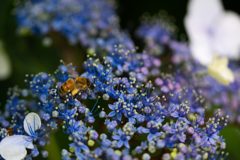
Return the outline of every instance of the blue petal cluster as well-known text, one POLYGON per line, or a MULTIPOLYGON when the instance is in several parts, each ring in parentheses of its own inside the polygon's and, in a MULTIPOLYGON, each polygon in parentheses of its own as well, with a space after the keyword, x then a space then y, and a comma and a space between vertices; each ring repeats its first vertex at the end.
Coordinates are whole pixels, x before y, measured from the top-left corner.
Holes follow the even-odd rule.
POLYGON ((49 0, 38 1, 30 0, 25 0, 20 4, 18 4, 16 8, 15 15, 18 25, 18 32, 23 35, 25 35, 29 33, 38 35, 48 37, 49 33, 60 33, 67 38, 70 44, 74 44, 79 43, 83 46, 89 48, 89 52, 95 51, 100 53, 105 52, 110 53, 114 51, 114 45, 122 45, 129 49, 134 49, 134 45, 132 41, 127 34, 121 31, 120 29, 118 16, 116 15, 115 8, 115 2, 111 0, 73 0, 69 1, 49 0))
POLYGON ((6 105, 6 111, 0 116, 3 121, 9 116, 15 118, 10 123, 2 122, 1 134, 3 138, 8 135, 7 127, 14 126, 14 134, 24 134, 22 127, 24 118, 27 110, 35 110, 40 116, 42 120, 42 126, 39 131, 34 136, 38 148, 34 148, 29 156, 36 157, 39 153, 39 149, 47 143, 48 139, 45 135, 50 133, 49 130, 54 130, 62 126, 64 133, 70 136, 70 151, 62 150, 62 159, 71 159, 75 157, 79 159, 120 159, 125 156, 128 159, 133 159, 139 157, 145 159, 151 156, 160 149, 164 148, 169 151, 162 156, 183 159, 200 159, 209 154, 216 154, 219 150, 224 149, 226 145, 219 133, 227 124, 229 116, 220 117, 220 110, 211 118, 205 118, 205 109, 200 113, 193 111, 186 100, 184 94, 180 89, 177 93, 174 89, 159 93, 158 89, 163 87, 164 83, 154 88, 151 82, 145 84, 136 80, 137 73, 129 77, 118 76, 113 73, 116 68, 105 60, 101 64, 100 60, 90 56, 85 62, 86 72, 82 75, 90 79, 93 85, 90 89, 90 95, 86 94, 84 99, 82 96, 83 92, 79 91, 79 95, 71 96, 71 90, 63 97, 58 94, 59 87, 64 81, 65 73, 69 73, 69 70, 60 65, 60 70, 55 71, 55 76, 48 75, 44 73, 37 74, 27 81, 28 88, 21 90, 14 88, 10 94, 9 102, 6 105), (96 102, 94 106, 84 105, 87 100, 96 102), (108 105, 102 105, 99 100, 107 101, 108 105), (96 126, 101 125, 102 130, 96 126), (31 107, 25 107, 31 104, 31 107))

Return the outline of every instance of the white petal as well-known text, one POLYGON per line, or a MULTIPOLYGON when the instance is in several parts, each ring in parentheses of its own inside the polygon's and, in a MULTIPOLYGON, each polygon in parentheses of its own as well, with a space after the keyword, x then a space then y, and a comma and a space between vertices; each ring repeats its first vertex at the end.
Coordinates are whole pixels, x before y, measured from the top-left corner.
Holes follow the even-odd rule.
POLYGON ((223 7, 220 0, 190 0, 189 2, 187 15, 185 18, 185 25, 190 41, 191 46, 190 47, 192 51, 194 58, 198 60, 205 65, 210 64, 212 58, 214 53, 217 53, 222 56, 225 56, 232 59, 239 59, 240 57, 239 50, 240 52, 240 17, 236 14, 232 12, 228 12, 224 11, 223 7))
POLYGON ((7 55, 7 54, 3 48, 2 44, 1 43, 0 41, 0 80, 3 80, 8 78, 11 74, 11 66, 9 58, 7 55))
POLYGON ((35 133, 36 130, 40 129, 41 125, 41 120, 39 116, 37 116, 39 115, 33 112, 30 113, 25 117, 24 122, 24 129, 29 135, 33 135, 31 134, 35 133))
POLYGON ((190 0, 188 6, 188 12, 184 20, 186 31, 187 29, 188 36, 190 40, 190 48, 192 52, 194 58, 204 65, 209 65, 211 62, 213 57, 214 51, 212 47, 212 37, 215 31, 212 28, 213 23, 216 18, 220 16, 224 13, 224 10, 220 0, 190 0))
POLYGON ((205 26, 204 28, 201 23, 197 20, 199 19, 194 18, 194 16, 189 15, 185 17, 184 21, 186 30, 187 30, 188 35, 191 42, 199 40, 199 35, 202 36, 200 35, 204 36, 208 36, 207 30, 205 26))
POLYGON ((27 144, 32 143, 32 141, 30 141, 31 138, 27 136, 19 135, 12 135, 14 136, 5 137, 0 143, 0 153, 3 158, 7 160, 22 160, 26 155, 27 154, 26 147, 27 144))
POLYGON ((211 50, 211 46, 209 44, 209 39, 203 35, 199 35, 198 38, 198 40, 194 41, 193 40, 190 44, 190 47, 191 53, 194 59, 198 61, 199 63, 206 66, 208 65, 212 62, 213 56, 213 51, 211 50))
POLYGON ((227 12, 223 14, 213 23, 214 25, 213 27, 214 31, 214 35, 212 41, 213 50, 222 56, 227 56, 228 58, 235 59, 240 57, 239 55, 240 49, 240 17, 235 13, 231 12, 227 12))
POLYGON ((31 142, 33 141, 28 140, 26 144, 25 143, 25 147, 29 149, 33 149, 34 147, 33 143, 31 142))
POLYGON ((212 41, 211 40, 211 36, 206 30, 206 29, 201 26, 198 21, 193 17, 189 16, 185 18, 185 25, 188 32, 188 34, 190 41, 190 46, 191 53, 194 59, 198 61, 201 64, 206 66, 210 64, 212 61, 213 56, 214 52, 211 45, 212 41))
POLYGON ((200 26, 207 26, 211 25, 212 21, 215 17, 217 17, 224 12, 224 10, 222 4, 220 0, 190 0, 188 6, 188 12, 187 14, 194 17, 194 19, 197 19, 198 23, 202 25, 200 26))

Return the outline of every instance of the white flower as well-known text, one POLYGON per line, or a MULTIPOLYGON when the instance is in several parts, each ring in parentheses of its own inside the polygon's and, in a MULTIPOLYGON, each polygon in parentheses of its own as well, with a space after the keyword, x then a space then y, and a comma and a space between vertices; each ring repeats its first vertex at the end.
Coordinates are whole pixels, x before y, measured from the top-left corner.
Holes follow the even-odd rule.
POLYGON ((30 113, 25 117, 24 122, 24 129, 27 133, 29 136, 33 136, 37 133, 34 132, 39 129, 40 129, 41 125, 41 120, 39 116, 35 113, 31 112, 33 113, 30 113))
POLYGON ((1 141, 0 146, 0 153, 3 158, 7 160, 20 160, 24 158, 27 154, 26 148, 33 149, 34 147, 32 143, 31 137, 20 135, 15 135, 6 137, 1 141))
POLYGON ((22 160, 27 154, 26 148, 33 149, 34 147, 32 143, 33 139, 36 135, 36 133, 35 131, 40 128, 41 125, 41 121, 39 116, 35 113, 30 113, 25 117, 24 122, 24 130, 30 135, 28 136, 20 135, 16 135, 5 137, 0 143, 0 155, 6 160, 22 160))
POLYGON ((0 80, 3 80, 8 78, 11 74, 11 66, 9 58, 2 45, 1 40, 0 43, 0 80))
POLYGON ((218 82, 224 85, 229 85, 229 83, 234 82, 234 75, 232 71, 228 68, 228 59, 226 57, 218 58, 218 56, 219 55, 215 54, 212 62, 208 67, 208 71, 209 75, 216 79, 218 82))
POLYGON ((225 11, 220 0, 190 0, 186 17, 185 18, 185 25, 190 41, 190 48, 192 52, 194 58, 204 65, 209 65, 213 59, 214 53, 219 53, 219 55, 227 57, 231 59, 236 59, 240 58, 240 53, 239 55, 240 47, 240 19, 237 14, 230 11, 225 11))

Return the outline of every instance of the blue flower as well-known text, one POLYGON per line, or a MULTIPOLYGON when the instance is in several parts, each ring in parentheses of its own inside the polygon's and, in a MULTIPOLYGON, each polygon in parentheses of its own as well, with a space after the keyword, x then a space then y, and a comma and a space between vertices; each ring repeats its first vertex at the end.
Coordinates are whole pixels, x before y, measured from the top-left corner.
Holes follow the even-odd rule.
POLYGON ((108 117, 112 117, 116 115, 118 120, 121 121, 122 117, 122 113, 123 109, 121 106, 121 103, 120 105, 117 101, 115 104, 115 105, 108 104, 110 105, 108 105, 111 110, 114 110, 112 111, 108 114, 108 117))
POLYGON ((178 122, 179 120, 183 120, 185 123, 190 124, 190 123, 186 118, 185 116, 188 114, 190 107, 189 107, 185 104, 183 103, 178 106, 176 106, 176 108, 177 110, 172 113, 171 112, 171 116, 176 117, 174 118, 178 118, 178 122))
POLYGON ((67 134, 71 134, 75 132, 78 132, 81 126, 80 127, 80 122, 79 121, 71 120, 70 123, 66 123, 65 126, 67 130, 67 132, 63 131, 67 134))
POLYGON ((186 138, 186 135, 183 133, 187 130, 188 126, 188 125, 183 122, 176 122, 176 123, 172 125, 171 129, 169 129, 169 133, 173 134, 174 139, 175 137, 179 139, 181 142, 185 142, 186 138))
POLYGON ((33 95, 39 96, 42 102, 46 101, 47 99, 48 91, 52 86, 55 80, 53 76, 50 76, 43 72, 43 73, 38 74, 34 76, 30 81, 27 74, 26 78, 28 78, 25 81, 29 87, 33 95))
POLYGON ((77 111, 77 109, 75 108, 71 108, 73 109, 67 109, 62 113, 60 110, 58 111, 60 115, 58 116, 66 120, 69 119, 73 119, 73 118, 75 115, 77 111))
POLYGON ((219 136, 217 135, 219 134, 217 130, 215 128, 213 124, 207 124, 206 129, 206 137, 205 135, 202 139, 203 142, 205 142, 209 140, 210 143, 215 146, 216 144, 214 140, 218 140, 219 136))
POLYGON ((118 129, 118 135, 113 135, 112 138, 116 140, 118 140, 117 147, 120 148, 124 145, 125 147, 130 148, 128 141, 129 141, 131 137, 128 135, 127 136, 124 132, 123 133, 121 129, 122 128, 118 129))
POLYGON ((153 140, 154 136, 159 137, 163 135, 163 133, 157 132, 161 129, 157 126, 154 126, 148 129, 144 128, 145 129, 142 128, 143 133, 149 133, 147 137, 147 139, 149 142, 153 140))
POLYGON ((77 142, 69 144, 70 147, 75 148, 75 155, 76 155, 78 159, 83 159, 84 157, 82 153, 81 154, 81 150, 85 151, 89 151, 89 149, 85 144, 80 141, 77 142))

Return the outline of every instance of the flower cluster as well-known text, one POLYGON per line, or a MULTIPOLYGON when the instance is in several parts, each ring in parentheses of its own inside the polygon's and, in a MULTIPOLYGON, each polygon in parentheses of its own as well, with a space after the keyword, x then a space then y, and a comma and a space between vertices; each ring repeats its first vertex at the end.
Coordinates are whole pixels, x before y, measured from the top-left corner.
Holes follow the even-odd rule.
POLYGON ((173 159, 177 160, 192 159, 224 159, 227 155, 223 151, 227 146, 219 132, 226 127, 228 120, 232 121, 239 111, 238 104, 240 104, 237 92, 239 75, 235 66, 234 75, 228 67, 228 59, 215 57, 213 61, 207 68, 192 58, 189 46, 184 42, 180 42, 174 39, 176 29, 167 15, 160 15, 154 18, 145 18, 142 24, 136 32, 137 36, 145 42, 145 51, 139 53, 131 38, 121 30, 115 10, 115 2, 111 0, 25 0, 18 3, 15 12, 19 33, 24 34, 31 33, 46 37, 59 33, 66 37, 72 45, 79 42, 88 53, 87 58, 82 65, 85 69, 85 73, 78 73, 72 64, 67 64, 62 61, 54 74, 49 74, 42 72, 35 75, 26 75, 26 81, 27 88, 21 89, 15 87, 9 90, 4 112, 0 112, 0 159, 13 160, 30 159, 38 156, 40 152, 44 158, 49 154, 41 148, 50 142, 49 135, 59 130, 68 135, 69 145, 61 151, 62 159, 69 160, 78 159, 82 160, 89 159, 94 160, 101 159, 116 160, 161 159, 168 160, 173 159), (160 61, 160 56, 164 56, 167 51, 171 53, 169 72, 163 72, 160 68, 169 61, 160 61), (207 118, 207 105, 217 104, 222 106, 223 112, 216 110, 212 116, 207 118), (231 103, 231 111, 227 108, 231 103), (27 153, 26 148, 32 151, 27 153))
POLYGON ((156 55, 160 55, 166 52, 166 47, 172 40, 172 38, 175 33, 176 28, 172 23, 172 22, 169 17, 166 13, 161 13, 161 12, 156 16, 152 17, 148 16, 143 16, 142 19, 141 24, 135 33, 137 37, 142 39, 146 44, 144 49, 149 53, 156 55))
POLYGON ((184 54, 180 54, 176 53, 173 57, 173 61, 176 67, 183 66, 179 72, 175 74, 175 78, 179 80, 177 81, 182 85, 187 83, 193 85, 194 83, 194 88, 199 90, 202 94, 204 98, 205 105, 210 106, 220 106, 222 109, 224 115, 230 115, 230 122, 236 122, 240 123, 239 114, 240 114, 239 110, 239 106, 240 102, 238 98, 239 94, 238 90, 240 82, 238 76, 239 78, 239 67, 233 62, 231 60, 229 65, 227 59, 223 57, 218 59, 216 54, 212 62, 207 68, 203 66, 197 61, 192 59, 190 52, 185 52, 184 54), (179 57, 183 57, 176 61, 174 60, 179 57), (184 57, 189 57, 186 59, 182 58, 184 57))
MULTIPOLYGON (((168 34, 168 40, 164 43, 160 40, 164 38, 166 35, 156 37, 152 36, 158 33, 169 33, 167 32, 162 32, 167 28, 156 23, 153 23, 153 25, 145 24, 145 22, 143 21, 137 32, 137 35, 145 39, 146 44, 145 49, 150 51, 151 46, 161 46, 162 49, 167 48, 169 53, 172 54, 171 61, 174 65, 172 68, 179 68, 176 70, 171 71, 174 78, 175 85, 178 85, 182 87, 187 86, 189 92, 200 92, 203 97, 204 97, 202 105, 213 106, 218 106, 222 107, 222 115, 230 115, 230 122, 236 122, 240 123, 239 108, 240 101, 239 100, 239 94, 238 90, 240 83, 239 78, 239 68, 233 61, 228 66, 228 60, 225 58, 218 58, 215 56, 214 60, 208 68, 200 64, 200 62, 193 57, 190 49, 186 42, 182 41, 178 41, 173 38, 171 38, 171 34, 168 34), (230 71, 227 67, 230 67, 230 71), (145 28, 144 30, 141 28, 145 28)), ((158 76, 155 82, 156 85, 164 83, 164 79, 159 79, 158 76)), ((164 50, 158 50, 157 54, 166 53, 164 50)), ((157 22, 161 20, 158 18, 151 21, 157 22)))
POLYGON ((30 77, 28 75, 26 81, 29 88, 21 90, 16 88, 11 90, 5 112, 1 115, 1 119, 3 119, 1 132, 0 153, 3 159, 21 159, 26 156, 26 148, 32 149, 31 153, 28 158, 37 156, 42 146, 46 145, 48 140, 47 135, 50 130, 61 129, 57 126, 62 126, 63 132, 69 136, 70 144, 70 150, 62 150, 62 159, 71 159, 75 157, 79 159, 136 159, 140 158, 145 159, 157 158, 161 155, 165 159, 197 159, 223 156, 218 153, 227 146, 219 133, 227 124, 229 116, 220 117, 220 110, 210 118, 205 117, 205 109, 203 108, 201 113, 195 112, 191 105, 191 99, 185 99, 185 95, 182 88, 159 92, 157 88, 163 88, 166 82, 161 84, 155 88, 150 80, 146 85, 143 81, 137 79, 137 73, 134 72, 127 77, 119 76, 113 73, 114 65, 104 60, 101 64, 100 60, 93 57, 89 57, 84 64, 87 72, 81 74, 82 78, 87 78, 91 81, 90 94, 85 90, 79 90, 76 95, 73 93, 74 89, 69 89, 64 96, 59 94, 61 89, 68 81, 71 77, 72 73, 77 74, 72 65, 66 65, 62 62, 59 68, 55 73, 56 79, 51 75, 44 73, 37 74, 30 77), (83 105, 88 101, 96 101, 94 106, 83 105), (13 117, 12 123, 6 122, 6 117, 13 117), (14 152, 11 148, 12 146, 22 148, 14 152), (107 105, 103 105, 98 102, 101 100, 107 101, 107 105), (9 127, 13 127, 13 136, 9 131, 9 127), (28 110, 36 112, 26 115, 28 110), (157 150, 162 150, 161 154, 153 154, 160 152, 157 150), (32 142, 33 139, 35 143, 33 147, 32 142), (100 124, 101 129, 97 128, 100 124))
MULTIPOLYGON (((89 53, 96 52, 105 52, 110 53, 114 50, 113 46, 120 44, 129 49, 134 49, 134 45, 132 41, 128 36, 128 35, 120 30, 119 21, 118 17, 115 12, 115 2, 111 0, 80 0, 82 1, 74 0, 69 1, 49 0, 40 1, 30 0, 26 0, 21 3, 17 5, 15 12, 16 17, 18 25, 18 32, 23 35, 31 33, 47 37, 50 32, 56 32, 60 33, 67 38, 71 45, 80 42, 82 46, 89 48, 89 53)), ((48 41, 45 37, 45 41, 48 41)))

